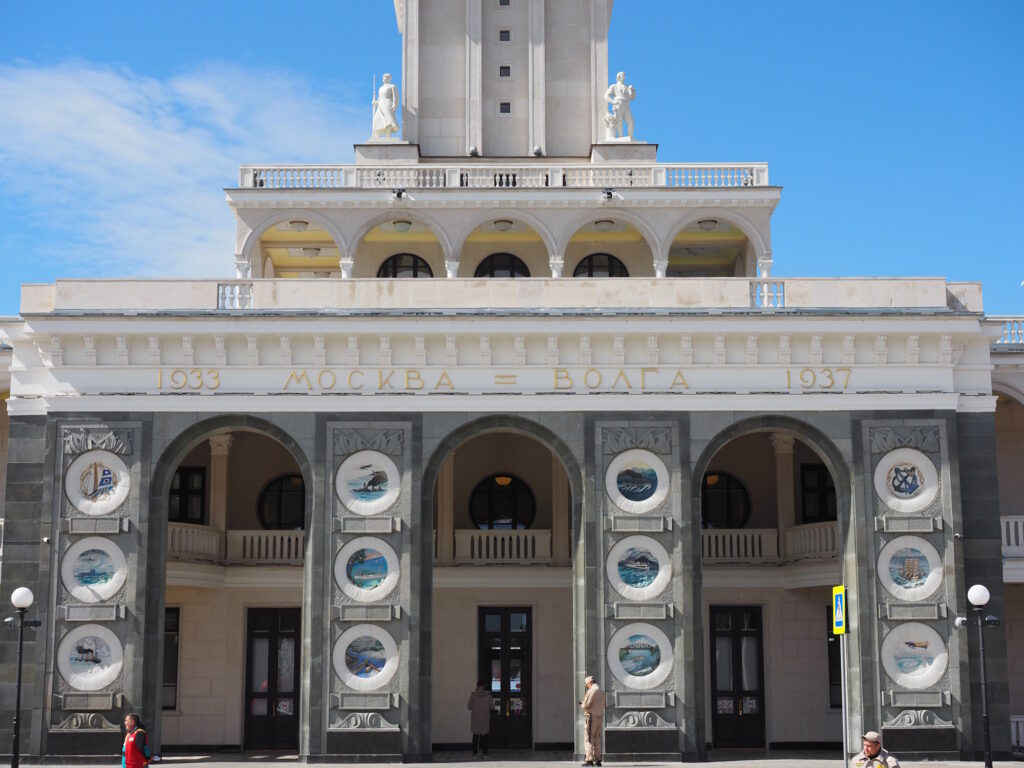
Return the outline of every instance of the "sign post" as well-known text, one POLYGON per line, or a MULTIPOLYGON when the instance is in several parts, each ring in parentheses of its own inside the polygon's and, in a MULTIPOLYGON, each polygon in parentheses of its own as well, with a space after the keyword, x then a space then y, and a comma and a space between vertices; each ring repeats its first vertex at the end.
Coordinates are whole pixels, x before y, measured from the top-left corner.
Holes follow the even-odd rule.
POLYGON ((843 746, 842 751, 844 768, 848 761, 848 722, 846 646, 848 622, 845 585, 833 586, 832 597, 832 627, 833 635, 838 635, 840 642, 841 690, 843 710, 843 719, 842 734, 843 746))

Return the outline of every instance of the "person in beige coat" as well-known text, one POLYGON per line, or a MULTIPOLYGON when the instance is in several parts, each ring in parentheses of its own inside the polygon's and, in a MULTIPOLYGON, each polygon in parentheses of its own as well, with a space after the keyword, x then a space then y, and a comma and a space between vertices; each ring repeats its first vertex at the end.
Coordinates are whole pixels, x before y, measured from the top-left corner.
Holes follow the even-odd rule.
POLYGON ((477 680, 476 689, 470 694, 467 706, 471 713, 471 724, 473 756, 483 758, 488 757, 488 738, 490 726, 492 697, 487 690, 487 682, 477 680))
POLYGON ((586 692, 580 706, 584 713, 585 731, 585 766, 601 766, 601 739, 606 700, 605 692, 596 684, 593 676, 586 676, 585 681, 586 692))

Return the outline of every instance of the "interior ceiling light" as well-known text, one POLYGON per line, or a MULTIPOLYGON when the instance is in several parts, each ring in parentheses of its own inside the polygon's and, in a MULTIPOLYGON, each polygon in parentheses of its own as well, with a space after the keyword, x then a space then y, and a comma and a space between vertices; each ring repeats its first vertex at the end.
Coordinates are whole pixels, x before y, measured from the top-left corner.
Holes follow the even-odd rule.
POLYGON ((613 220, 607 219, 602 219, 594 222, 594 225, 597 230, 603 232, 608 232, 613 228, 614 224, 613 220))
POLYGON ((319 256, 321 249, 318 247, 304 247, 301 249, 303 256, 313 258, 319 256))
POLYGON ((711 231, 716 229, 718 225, 718 220, 711 218, 706 219, 698 220, 698 225, 701 230, 706 231, 711 231))
POLYGON ((409 220, 397 220, 392 223, 395 231, 402 233, 408 232, 413 224, 409 220))
POLYGON ((710 486, 715 485, 719 482, 720 477, 716 474, 707 474, 705 478, 706 485, 710 486))
POLYGON ((309 227, 309 222, 301 220, 293 220, 288 223, 293 231, 304 231, 309 227))
POLYGON ((504 219, 498 219, 493 222, 493 225, 496 230, 504 232, 508 231, 512 228, 513 224, 512 220, 504 219))
POLYGON ((512 477, 501 475, 494 478, 495 483, 500 486, 503 487, 510 485, 512 481, 512 477))

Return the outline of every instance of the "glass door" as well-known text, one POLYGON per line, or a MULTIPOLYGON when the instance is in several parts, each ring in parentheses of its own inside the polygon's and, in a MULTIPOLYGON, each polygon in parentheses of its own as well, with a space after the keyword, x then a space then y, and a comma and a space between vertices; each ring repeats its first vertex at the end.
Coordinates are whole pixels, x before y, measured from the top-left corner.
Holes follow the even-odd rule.
POLYGON ((488 681, 492 697, 490 744, 491 748, 532 748, 532 683, 530 671, 532 636, 531 610, 527 608, 479 608, 479 679, 488 681))
POLYGON ((264 748, 277 749, 298 748, 298 721, 299 665, 297 655, 300 637, 300 608, 250 608, 248 612, 247 630, 245 748, 264 748))
POLYGON ((762 650, 763 646, 761 607, 710 606, 712 710, 713 743, 715 747, 763 747, 765 732, 762 650))

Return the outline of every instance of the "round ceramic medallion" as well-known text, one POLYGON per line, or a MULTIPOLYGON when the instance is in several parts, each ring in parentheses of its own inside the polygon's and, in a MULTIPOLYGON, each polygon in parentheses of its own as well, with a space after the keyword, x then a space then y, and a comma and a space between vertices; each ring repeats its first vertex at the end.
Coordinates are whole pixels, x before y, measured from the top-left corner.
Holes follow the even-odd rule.
POLYGON ((607 654, 608 665, 613 675, 628 687, 643 690, 654 688, 666 680, 671 672, 673 657, 672 648, 668 638, 659 628, 647 623, 634 623, 622 627, 613 634, 609 643, 607 654))
POLYGON ((939 475, 932 461, 922 452, 908 448, 901 448, 889 452, 879 460, 874 473, 874 486, 877 494, 887 506, 897 512, 911 513, 923 510, 935 499, 939 484, 939 475))
POLYGON ((348 597, 360 602, 372 602, 382 599, 396 587, 399 579, 399 561, 394 549, 381 539, 373 537, 360 537, 347 542, 340 550, 334 561, 334 573, 337 584, 348 597))
POLYGON ((91 450, 77 457, 67 469, 64 480, 65 492, 68 498, 78 511, 90 515, 104 515, 113 511, 125 501, 130 489, 130 474, 123 460, 117 455, 105 450, 91 450))
POLYGON ((948 659, 947 651, 943 640, 933 628, 918 622, 899 624, 888 633, 882 643, 881 652, 883 667, 888 675, 896 684, 908 689, 917 690, 928 688, 940 680, 946 668, 948 659))
POLYGON ((113 542, 108 539, 93 536, 78 540, 65 553, 61 563, 61 578, 65 587, 75 600, 91 603, 107 600, 116 595, 124 583, 127 575, 127 566, 125 557, 121 549, 113 542))
POLYGON ((917 601, 930 597, 938 588, 942 579, 942 564, 938 553, 934 546, 921 537, 908 535, 894 538, 881 549, 878 559, 877 570, 878 578, 889 593, 900 600, 917 601))
POLYGON ((374 690, 386 684, 397 672, 399 660, 398 648, 392 636, 385 630, 377 625, 361 624, 351 627, 341 634, 333 646, 332 661, 335 672, 347 687, 357 690, 374 690))
POLYGON ((669 488, 669 474, 664 462, 652 452, 641 449, 631 449, 618 454, 608 466, 606 473, 606 491, 616 506, 627 512, 641 514, 657 508, 666 499, 669 488))
POLYGON ((651 599, 662 593, 671 580, 672 572, 671 563, 666 549, 658 542, 649 536, 638 535, 624 538, 619 541, 611 548, 606 561, 606 572, 608 580, 619 594, 631 600, 646 600, 651 599))
POLYGON ((120 672, 123 664, 123 649, 121 643, 113 632, 105 627, 93 623, 73 628, 61 641, 58 649, 57 664, 60 674, 72 688, 82 691, 97 691, 103 689, 115 680, 120 672))
POLYGON ((393 460, 384 454, 376 451, 361 451, 351 455, 344 460, 337 471, 335 484, 338 496, 345 507, 356 514, 365 515, 373 515, 384 511, 393 505, 400 492, 401 480, 398 469, 393 460))

